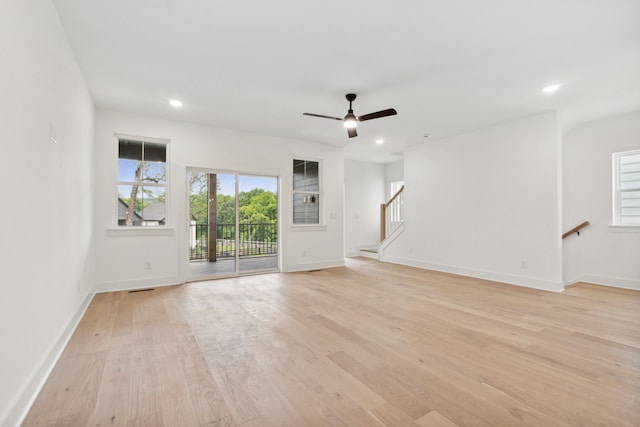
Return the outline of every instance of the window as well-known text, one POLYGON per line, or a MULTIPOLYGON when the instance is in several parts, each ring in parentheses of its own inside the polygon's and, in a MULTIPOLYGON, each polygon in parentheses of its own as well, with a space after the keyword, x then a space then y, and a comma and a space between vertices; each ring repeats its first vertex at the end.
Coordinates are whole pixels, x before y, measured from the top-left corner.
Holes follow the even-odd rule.
POLYGON ((400 188, 404 186, 404 181, 395 181, 390 183, 390 193, 389 198, 393 197, 400 189, 400 188))
POLYGON ((613 225, 635 225, 640 226, 640 150, 629 151, 613 154, 613 179, 614 183, 613 187, 613 225))
POLYGON ((320 211, 319 207, 320 201, 319 168, 319 162, 315 161, 293 159, 293 224, 320 224, 320 211))
POLYGON ((166 222, 166 169, 167 143, 157 142, 118 138, 118 156, 117 209, 119 226, 164 226, 166 222))

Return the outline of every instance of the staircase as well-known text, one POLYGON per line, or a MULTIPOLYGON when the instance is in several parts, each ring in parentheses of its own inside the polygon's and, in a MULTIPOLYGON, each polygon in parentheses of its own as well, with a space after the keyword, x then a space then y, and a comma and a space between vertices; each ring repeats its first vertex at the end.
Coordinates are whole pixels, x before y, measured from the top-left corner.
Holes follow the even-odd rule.
POLYGON ((399 227, 404 223, 403 195, 404 185, 390 198, 388 202, 380 205, 380 242, 382 242, 390 236, 399 227))
POLYGON ((380 248, 389 237, 402 231, 401 227, 404 223, 403 195, 404 187, 403 185, 387 202, 380 205, 380 242, 374 247, 364 247, 359 249, 359 256, 380 259, 380 248))

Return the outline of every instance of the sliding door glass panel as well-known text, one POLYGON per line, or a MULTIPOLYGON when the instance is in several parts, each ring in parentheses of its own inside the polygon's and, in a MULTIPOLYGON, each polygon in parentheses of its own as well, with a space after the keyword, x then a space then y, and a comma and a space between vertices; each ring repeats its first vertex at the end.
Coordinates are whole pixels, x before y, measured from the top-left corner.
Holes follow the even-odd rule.
POLYGON ((188 174, 189 192, 189 241, 190 247, 189 278, 193 280, 233 275, 237 274, 236 261, 237 247, 236 235, 236 176, 228 174, 218 174, 210 171, 190 170, 188 174))
POLYGON ((269 177, 246 175, 239 175, 238 180, 239 184, 238 205, 238 251, 239 273, 245 273, 263 271, 277 271, 278 265, 278 204, 277 177, 269 177))

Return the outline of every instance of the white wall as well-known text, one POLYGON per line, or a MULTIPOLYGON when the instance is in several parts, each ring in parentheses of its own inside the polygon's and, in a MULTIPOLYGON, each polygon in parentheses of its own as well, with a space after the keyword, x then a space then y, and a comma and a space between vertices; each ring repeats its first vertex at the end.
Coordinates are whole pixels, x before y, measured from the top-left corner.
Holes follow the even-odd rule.
POLYGON ((344 265, 343 246, 343 189, 344 175, 343 148, 301 141, 286 140, 139 115, 102 110, 96 112, 96 205, 95 224, 97 265, 96 278, 98 291, 185 282, 186 278, 188 251, 186 192, 186 167, 204 167, 227 171, 250 172, 281 177, 280 195, 281 252, 283 272, 344 265), (170 233, 162 235, 144 233, 150 230, 138 230, 136 235, 114 232, 115 186, 117 175, 117 141, 113 133, 170 139, 169 202, 168 218, 170 233), (324 227, 292 227, 291 220, 292 161, 294 157, 321 161, 322 186, 321 205, 324 216, 324 227), (146 271, 144 264, 149 259, 152 269, 146 271))
POLYGON ((400 160, 392 163, 385 164, 385 202, 388 201, 393 194, 390 194, 390 186, 392 182, 404 181, 404 160, 400 160))
POLYGON ((560 175, 561 150, 556 113, 549 113, 491 127, 455 137, 425 143, 405 150, 405 231, 382 254, 383 260, 555 291, 562 290, 560 175))
POLYGON ((583 124, 574 128, 565 136, 563 144, 564 204, 563 229, 566 231, 586 220, 591 224, 578 236, 574 234, 563 241, 564 251, 563 263, 565 283, 570 284, 579 281, 636 289, 640 289, 640 228, 618 228, 610 227, 612 220, 612 153, 640 149, 640 112, 629 114, 583 124))
POLYGON ((376 246, 379 241, 380 231, 380 204, 385 202, 385 164, 367 163, 349 160, 345 160, 344 172, 345 182, 345 250, 347 256, 356 256, 360 248, 376 246))
POLYGON ((2 137, 2 166, 0 170, 0 190, 2 194, 0 258, 3 279, 0 288, 0 425, 17 425, 25 413, 93 293, 92 240, 92 173, 93 105, 53 5, 50 1, 2 1, 0 5, 0 94, 0 133, 2 137), (54 144, 49 138, 50 122, 55 126, 58 143, 54 144))

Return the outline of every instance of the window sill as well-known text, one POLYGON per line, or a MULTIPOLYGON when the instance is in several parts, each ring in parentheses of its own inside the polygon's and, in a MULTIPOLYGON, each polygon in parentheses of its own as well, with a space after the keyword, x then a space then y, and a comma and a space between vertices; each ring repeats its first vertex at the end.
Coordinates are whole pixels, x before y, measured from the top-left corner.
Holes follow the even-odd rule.
POLYGON ((609 232, 624 233, 640 233, 640 225, 609 225, 609 232))
POLYGON ((147 236, 170 235, 174 235, 174 228, 170 227, 119 227, 117 228, 111 228, 107 229, 107 235, 112 236, 147 236))
POLYGON ((326 231, 327 227, 326 225, 312 225, 301 224, 297 225, 291 225, 290 228, 291 231, 326 231))

